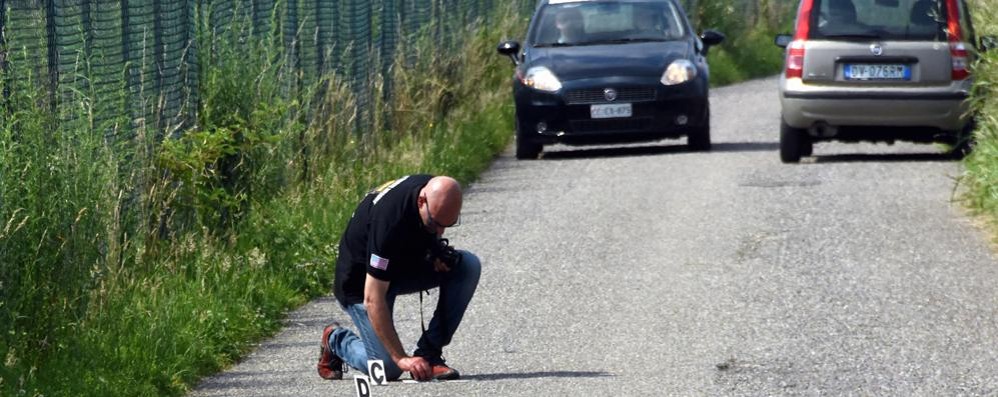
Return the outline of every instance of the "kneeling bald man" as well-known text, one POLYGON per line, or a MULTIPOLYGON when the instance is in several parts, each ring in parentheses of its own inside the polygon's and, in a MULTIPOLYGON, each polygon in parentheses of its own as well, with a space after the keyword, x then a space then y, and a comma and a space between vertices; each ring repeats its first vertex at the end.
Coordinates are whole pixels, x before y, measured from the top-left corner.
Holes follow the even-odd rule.
POLYGON ((367 194, 355 211, 340 241, 334 292, 339 303, 355 324, 360 336, 334 323, 326 326, 322 334, 318 372, 324 379, 342 379, 344 362, 366 375, 368 360, 383 360, 389 380, 396 380, 406 371, 416 380, 448 380, 460 378, 459 372, 445 365, 441 350, 450 343, 476 290, 481 270, 479 259, 467 251, 444 249, 445 254, 441 254, 441 238, 446 228, 458 225, 462 201, 460 184, 449 176, 411 175, 387 183, 367 194), (440 288, 437 306, 428 327, 423 332, 412 355, 408 355, 401 344, 393 322, 393 307, 397 295, 417 293, 436 287, 440 288))

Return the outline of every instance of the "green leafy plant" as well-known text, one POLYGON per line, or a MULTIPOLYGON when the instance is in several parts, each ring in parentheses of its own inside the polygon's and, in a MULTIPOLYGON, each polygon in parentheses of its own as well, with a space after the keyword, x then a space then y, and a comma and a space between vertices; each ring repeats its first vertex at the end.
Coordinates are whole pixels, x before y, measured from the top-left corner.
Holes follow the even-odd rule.
MULTIPOLYGON (((977 116, 977 129, 974 136, 976 144, 972 153, 964 161, 966 170, 960 181, 968 188, 963 196, 968 206, 973 210, 983 215, 994 224, 998 224, 998 94, 998 52, 992 51, 980 54, 973 68, 975 82, 971 97, 972 108, 977 116)), ((998 11, 986 1, 976 1, 971 9, 979 35, 998 35, 998 11)))

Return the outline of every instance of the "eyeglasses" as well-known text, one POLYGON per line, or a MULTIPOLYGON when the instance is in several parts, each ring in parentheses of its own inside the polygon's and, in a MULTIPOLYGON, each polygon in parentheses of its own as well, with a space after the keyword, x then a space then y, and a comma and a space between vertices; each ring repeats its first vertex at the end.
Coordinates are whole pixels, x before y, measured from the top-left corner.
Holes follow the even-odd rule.
POLYGON ((432 216, 427 196, 423 196, 424 203, 426 204, 428 221, 426 226, 430 229, 435 231, 439 228, 448 228, 460 226, 461 222, 460 215, 453 224, 449 225, 443 225, 435 221, 432 216))

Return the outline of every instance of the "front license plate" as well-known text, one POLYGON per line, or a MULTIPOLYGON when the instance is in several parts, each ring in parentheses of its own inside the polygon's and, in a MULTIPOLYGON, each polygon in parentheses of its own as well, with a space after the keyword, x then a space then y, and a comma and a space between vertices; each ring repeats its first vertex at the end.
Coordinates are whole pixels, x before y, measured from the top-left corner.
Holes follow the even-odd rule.
POLYGON ((844 68, 844 75, 846 80, 911 80, 911 70, 908 65, 896 64, 846 64, 844 68))
POLYGON ((591 105, 591 118, 594 119, 617 118, 626 118, 632 116, 632 105, 629 103, 623 103, 620 104, 591 105))

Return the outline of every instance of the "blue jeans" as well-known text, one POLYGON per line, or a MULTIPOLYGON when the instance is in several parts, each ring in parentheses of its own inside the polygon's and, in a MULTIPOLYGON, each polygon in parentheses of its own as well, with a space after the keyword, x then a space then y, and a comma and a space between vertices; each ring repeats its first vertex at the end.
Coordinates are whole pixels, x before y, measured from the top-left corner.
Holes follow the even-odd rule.
MULTIPOLYGON (((448 272, 427 274, 417 279, 392 281, 386 296, 389 311, 393 312, 395 300, 398 295, 417 293, 436 287, 440 288, 437 306, 429 325, 417 343, 417 348, 413 355, 425 358, 431 365, 444 363, 441 350, 450 343, 476 290, 481 271, 480 261, 475 255, 467 251, 459 250, 461 257, 460 263, 448 272)), ((331 351, 356 370, 367 374, 367 360, 384 360, 387 379, 396 380, 402 375, 402 371, 392 359, 373 329, 366 309, 362 303, 342 307, 349 315, 359 331, 360 336, 342 326, 332 332, 327 342, 331 351)))

